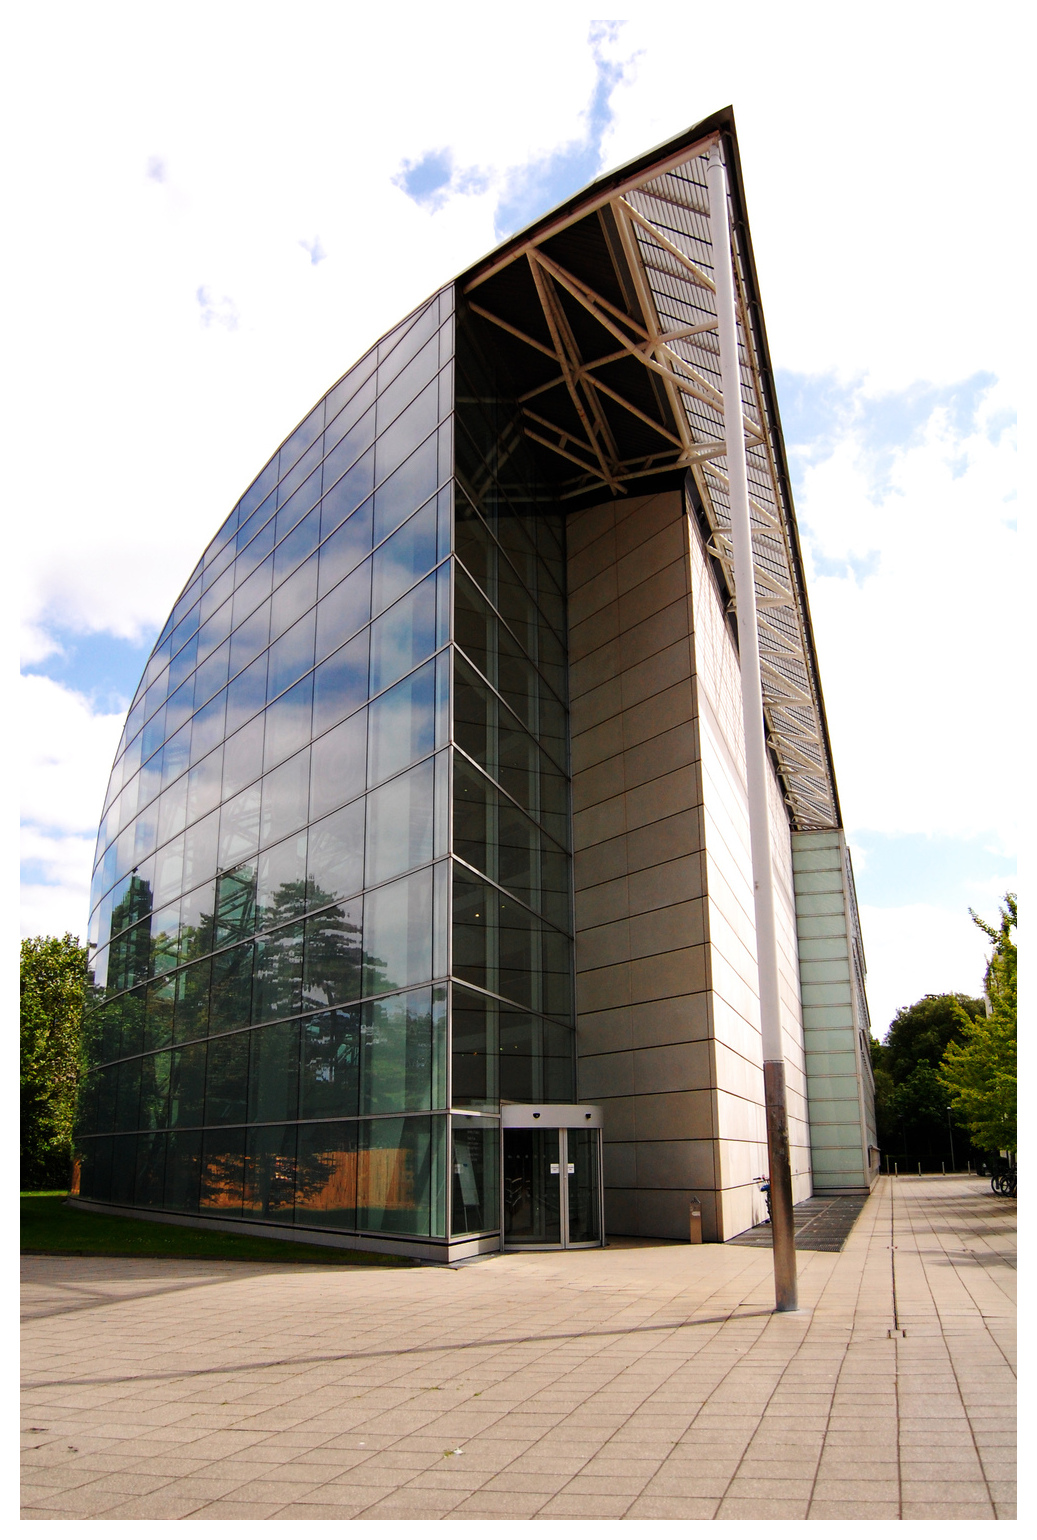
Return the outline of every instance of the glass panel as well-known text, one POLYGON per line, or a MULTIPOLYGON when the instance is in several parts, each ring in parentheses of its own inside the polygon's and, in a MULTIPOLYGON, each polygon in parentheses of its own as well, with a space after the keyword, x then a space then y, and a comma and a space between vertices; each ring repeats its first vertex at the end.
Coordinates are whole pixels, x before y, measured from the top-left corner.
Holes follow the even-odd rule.
MULTIPOLYGON (((267 533, 259 538, 239 560, 239 564, 250 572, 244 577, 235 591, 233 602, 233 624, 238 627, 270 597, 273 581, 273 557, 267 553, 272 541, 273 526, 269 525, 267 533)), ((264 613, 270 613, 264 605, 264 613)))
POLYGON ((452 1101, 454 1106, 496 1111, 498 1100, 498 1006, 495 1000, 454 986, 452 1022, 452 1101))
POLYGON ((308 674, 266 709, 263 766, 268 770, 301 748, 310 739, 313 710, 313 675, 308 674))
MULTIPOLYGON (((369 450, 329 488, 329 480, 334 478, 338 470, 338 463, 332 464, 339 452, 331 456, 325 468, 325 492, 321 502, 321 534, 324 538, 333 531, 371 496, 374 484, 374 451, 369 450)), ((363 517, 365 523, 372 517, 370 509, 363 517)), ((345 450, 341 462, 345 462, 345 450)))
POLYGON ((365 702, 367 696, 368 655, 370 632, 365 630, 318 667, 314 676, 313 735, 318 736, 365 702))
MULTIPOLYGON (((232 634, 230 641, 230 659, 229 672, 232 679, 265 650, 270 638, 270 602, 266 601, 247 618, 232 634)), ((234 684, 230 690, 233 698, 234 684)))
POLYGON ((225 1036, 211 1039, 208 1045, 206 1080, 205 1120, 208 1125, 243 1123, 245 1118, 250 1033, 238 1032, 225 1036))
POLYGON ((179 950, 179 929, 180 905, 175 902, 151 917, 151 965, 153 974, 164 974, 176 966, 179 950))
POLYGON ((430 1233, 430 1206, 432 1183, 432 1120, 426 1117, 411 1118, 385 1118, 361 1123, 357 1179, 357 1223, 360 1230, 426 1236, 430 1233))
MULTIPOLYGON (((278 544, 274 552, 274 584, 278 585, 314 552, 319 542, 320 528, 320 509, 314 506, 278 544)), ((319 478, 315 476, 300 492, 299 497, 306 500, 312 490, 314 502, 319 497, 319 478)), ((275 594, 275 628, 277 624, 277 605, 279 596, 282 605, 290 607, 292 601, 278 588, 275 594)), ((312 572, 300 586, 300 591, 305 591, 310 582, 316 585, 316 563, 312 572)), ((294 614, 299 615, 306 606, 297 599, 294 614)), ((278 525, 289 510, 284 508, 278 515, 278 525)), ((315 590, 310 602, 315 598, 315 590)))
POLYGON ((166 904, 181 892, 183 884, 184 846, 184 836, 182 835, 169 843, 158 852, 155 859, 154 901, 157 906, 166 904))
POLYGON ((309 907, 316 908, 359 891, 363 885, 364 839, 364 802, 362 798, 309 827, 307 867, 309 907))
MULTIPOLYGON (((270 649, 268 692, 270 699, 274 699, 304 674, 312 668, 314 659, 315 616, 312 611, 291 627, 270 649)), ((231 694, 235 687, 233 683, 230 687, 231 694)))
POLYGON ((261 854, 258 861, 257 906, 257 929, 268 928, 305 913, 306 904, 306 832, 302 831, 261 854))
MULTIPOLYGON (((372 502, 366 502, 331 534, 321 547, 319 553, 319 574, 318 593, 322 597, 358 566, 372 548, 373 508, 372 502)), ((325 497, 325 506, 330 501, 325 497)))
POLYGON ((171 1055, 168 1051, 150 1055, 142 1061, 141 1088, 140 1127, 150 1129, 162 1129, 168 1122, 170 1082, 171 1055))
POLYGON ((425 657, 436 650, 436 574, 431 574, 371 625, 371 695, 377 694, 409 671, 425 657))
POLYGON ((196 1042, 186 1047, 173 1050, 171 1056, 170 1089, 168 1108, 168 1119, 170 1126, 196 1126, 201 1124, 203 1111, 207 1045, 203 1042, 196 1042))
POLYGON ((159 799, 158 808, 157 839, 158 844, 163 845, 183 829, 186 821, 188 781, 184 776, 180 781, 168 788, 159 799))
POLYGON ((371 613, 371 562, 367 560, 320 600, 317 606, 316 619, 316 658, 321 661, 367 624, 371 613))
POLYGON ((558 1130, 506 1129, 503 1136, 504 1154, 504 1204, 503 1225, 505 1242, 548 1245, 561 1245, 560 1200, 560 1163, 558 1130))
POLYGON ((295 1193, 295 1165, 297 1130, 292 1126, 250 1128, 247 1133, 242 1212, 247 1217, 284 1222, 292 1222, 295 1193))
POLYGON ((309 782, 309 750, 307 749, 265 776, 261 784, 262 806, 260 828, 260 842, 265 845, 278 841, 285 835, 305 825, 307 817, 309 782))
POLYGON ((191 889, 215 874, 218 867, 220 812, 214 811, 199 822, 189 827, 185 834, 184 885, 186 889, 191 889))
POLYGON ((385 392, 389 384, 434 334, 439 323, 438 303, 433 299, 421 312, 403 323, 378 344, 379 365, 378 376, 379 392, 385 392))
MULTIPOLYGON (((172 1040, 174 1007, 176 988, 174 979, 167 977, 151 982, 147 987, 143 1041, 142 1045, 146 1051, 164 1046, 172 1040)), ((142 1126, 156 1126, 146 1123, 142 1126)))
POLYGON ((251 1036, 248 1091, 248 1121, 253 1122, 270 1122, 294 1120, 298 1114, 299 1054, 299 1022, 287 1022, 254 1030, 251 1036))
POLYGON ((224 746, 223 773, 223 795, 225 799, 231 797, 259 776, 263 762, 264 717, 257 717, 233 736, 228 738, 224 746))
POLYGON ((173 735, 191 716, 193 709, 193 682, 180 686, 169 698, 166 705, 165 730, 167 737, 173 735))
POLYGON ((223 873, 217 881, 216 945, 221 946, 238 942, 251 936, 255 928, 256 912, 256 868, 254 862, 223 873))
POLYGON ((432 496, 438 486, 438 456, 436 435, 432 434, 378 489, 374 499, 374 537, 376 542, 380 541, 432 496))
MULTIPOLYGON (((419 385, 421 380, 416 376, 412 381, 401 379, 394 388, 392 400, 380 398, 377 407, 379 424, 386 423, 384 428, 380 426, 375 446, 375 483, 382 483, 434 429, 438 420, 438 387, 434 380, 408 405, 410 384, 419 385), (394 409, 400 413, 391 422, 388 413, 394 409)), ((438 360, 434 353, 430 357, 433 371, 438 360)))
POLYGON ((432 873, 426 870, 367 894, 365 902, 364 931, 364 994, 375 994, 422 982, 431 976, 432 918, 432 873))
MULTIPOLYGON (((408 364, 405 349, 398 350, 379 372, 379 393, 377 405, 379 444, 393 422, 405 407, 417 397, 430 382, 434 383, 439 363, 438 338, 433 331, 430 338, 408 364)), ((435 416, 426 431, 430 431, 436 420, 435 416)))
POLYGON ((366 783, 367 739, 367 712, 360 711, 316 741, 311 751, 310 818, 314 819, 362 791, 366 783))
POLYGON ((373 586, 372 603, 373 613, 379 613, 413 585, 415 580, 436 566, 437 527, 435 502, 431 501, 410 519, 376 551, 373 562, 373 586))
POLYGON ((386 784, 367 797, 367 838, 365 880, 369 887, 430 860, 432 856, 434 764, 429 760, 386 784))
POLYGON ((499 1223, 499 1126, 494 1122, 488 1126, 483 1120, 468 1120, 456 1115, 453 1119, 453 1175, 452 1232, 454 1236, 497 1230, 499 1223))
POLYGON ((221 869, 236 866, 243 857, 253 853, 259 844, 261 785, 257 783, 224 804, 220 812, 219 860, 218 865, 221 869))
POLYGON ((267 658, 265 653, 234 679, 228 687, 226 731, 230 735, 262 709, 266 703, 267 658))
POLYGON ((360 993, 363 900, 357 897, 308 918, 305 928, 306 942, 304 987, 304 1005, 309 1006, 341 1006, 357 999, 360 993))
POLYGON ((232 625, 232 603, 228 599, 200 628, 198 635, 198 656, 200 664, 204 660, 229 637, 232 625))
POLYGON ((240 1217, 242 1201, 245 1132, 243 1128, 204 1134, 199 1206, 200 1211, 240 1217))
POLYGON ((219 664, 219 669, 206 684, 204 692, 201 688, 203 671, 195 678, 198 691, 197 699, 201 699, 211 686, 216 686, 219 692, 204 705, 195 715, 192 726, 192 756, 195 761, 200 760, 219 744, 225 736, 226 706, 226 694, 222 686, 227 677, 229 654, 229 644, 218 651, 210 661, 219 664))
POLYGON ((359 1006, 350 1009, 321 1012, 302 1023, 302 1070, 299 1115, 305 1117, 355 1116, 358 1111, 360 1038, 359 1006))
POLYGON ((222 745, 193 766, 188 777, 187 804, 186 814, 188 822, 192 824, 197 820, 217 807, 220 801, 222 780, 223 754, 222 745))
MULTIPOLYGON (((293 573, 274 593, 271 606, 271 638, 277 638, 294 622, 309 611, 316 602, 318 562, 315 554, 293 573)), ((303 524, 309 523, 309 517, 303 524)), ((291 539, 295 539, 294 532, 291 539)))
POLYGON ((325 436, 325 445, 330 447, 367 409, 374 402, 376 389, 375 364, 375 354, 373 349, 335 386, 326 399, 327 425, 325 436))
MULTIPOLYGON (((197 659, 197 637, 193 637, 172 661, 170 667, 170 690, 175 690, 191 677, 193 673, 197 659)), ((193 694, 193 680, 189 687, 193 694)))
POLYGON ((162 758, 162 786, 167 787, 186 771, 190 762, 191 724, 189 723, 165 743, 162 758))
POLYGON ((295 924, 265 935, 256 942, 255 969, 252 1012, 253 1020, 259 1022, 288 1016, 300 1012, 302 997, 303 925, 295 924))
MULTIPOLYGON (((212 964, 209 1029, 211 1033, 229 1031, 249 1024, 252 991, 253 949, 252 944, 245 944, 215 955, 212 964)), ((229 1118, 219 1121, 235 1121, 229 1118)))
MULTIPOLYGON (((231 660, 231 642, 223 642, 222 647, 217 647, 210 659, 206 658, 194 677, 194 704, 201 707, 222 689, 230 677, 228 670, 231 660)), ((207 751, 196 746, 203 740, 199 736, 199 715, 194 720, 194 741, 196 756, 207 751)), ((220 715, 219 730, 213 742, 223 734, 223 719, 220 715)), ((221 712, 228 706, 226 701, 218 708, 221 712)), ((206 715, 202 720, 207 722, 211 719, 206 715)), ((206 738, 206 748, 210 745, 206 738)))
POLYGON ((236 572, 239 579, 243 572, 250 571, 268 554, 273 542, 273 527, 272 516, 275 510, 276 496, 272 494, 263 501, 251 500, 253 511, 248 518, 244 519, 237 532, 235 544, 238 554, 236 572), (243 565, 242 554, 251 561, 251 565, 243 565))
POLYGON ((119 1065, 118 1076, 118 1087, 116 1095, 116 1111, 115 1128, 116 1132, 136 1130, 138 1126, 140 1094, 141 1062, 139 1058, 125 1060, 119 1065))
POLYGON ((118 1204, 132 1205, 134 1198, 135 1156, 136 1140, 135 1134, 127 1137, 113 1139, 113 1147, 111 1201, 118 1204))
POLYGON ((371 704, 369 712, 369 769, 368 784, 375 784, 410 762, 432 752, 435 745, 435 668, 431 662, 371 704))
MULTIPOLYGON (((209 998, 211 979, 211 961, 207 959, 187 968, 177 975, 177 995, 174 1014, 174 1039, 181 1042, 205 1035, 208 1029, 209 1009, 209 998)), ((193 1121, 201 1121, 199 1107, 199 1117, 193 1121)))
POLYGON ((318 500, 320 493, 320 463, 323 445, 318 442, 313 444, 291 469, 285 470, 286 464, 283 451, 279 464, 282 471, 282 478, 277 489, 278 512, 275 538, 280 540, 286 532, 296 524, 303 513, 318 500))
POLYGON ((598 1164, 599 1133, 593 1129, 568 1129, 566 1133, 569 1224, 569 1244, 601 1240, 598 1164))
POLYGON ((343 474, 351 467, 373 446, 375 438, 375 412, 371 410, 358 418, 354 417, 348 427, 344 422, 341 429, 336 423, 334 431, 328 435, 329 448, 324 464, 323 486, 326 492, 338 483, 343 474))
POLYGON ((164 1133, 153 1132, 140 1135, 137 1140, 134 1203, 141 1207, 156 1207, 161 1206, 163 1196, 166 1137, 164 1133))
POLYGON ((199 1132, 175 1132, 168 1135, 164 1191, 164 1207, 171 1210, 192 1213, 198 1210, 202 1136, 199 1132))
POLYGON ((356 1225, 357 1141, 358 1126, 354 1123, 325 1123, 299 1127, 295 1212, 296 1222, 326 1228, 352 1230, 356 1225))
POLYGON ((378 1001, 368 1002, 362 1007, 361 1030, 360 1113, 385 1113, 430 1108, 432 1098, 433 1048, 431 989, 424 989, 378 1001))

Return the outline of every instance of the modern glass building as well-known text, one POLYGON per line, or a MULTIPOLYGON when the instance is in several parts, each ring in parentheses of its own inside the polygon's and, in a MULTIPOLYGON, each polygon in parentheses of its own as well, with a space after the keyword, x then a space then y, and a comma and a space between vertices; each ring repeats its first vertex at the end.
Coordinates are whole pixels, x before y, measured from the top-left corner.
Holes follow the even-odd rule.
POLYGON ((744 396, 761 539, 755 555, 773 646, 765 660, 780 872, 785 883, 787 1030, 799 1155, 798 1193, 866 1187, 875 1163, 860 942, 737 172, 733 120, 726 112, 586 192, 431 297, 342 377, 276 451, 205 550, 158 638, 127 718, 102 812, 91 898, 95 997, 86 1022, 91 1068, 80 1103, 76 1200, 186 1223, 238 1227, 445 1260, 505 1245, 600 1245, 604 1231, 686 1235, 688 1195, 701 1200, 708 1235, 720 1239, 757 1218, 762 1102, 752 963, 731 597, 703 153, 719 139, 727 157, 743 271, 744 396))

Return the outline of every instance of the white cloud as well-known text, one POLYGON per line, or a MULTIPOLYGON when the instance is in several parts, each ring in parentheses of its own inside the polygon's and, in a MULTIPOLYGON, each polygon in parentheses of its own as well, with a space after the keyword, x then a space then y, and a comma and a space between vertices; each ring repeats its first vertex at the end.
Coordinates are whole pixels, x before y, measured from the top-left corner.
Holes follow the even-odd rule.
MULTIPOLYGON (((26 68, 7 88, 20 153, 12 165, 10 432, 19 449, 6 468, 5 494, 20 544, 25 658, 38 661, 54 650, 54 625, 142 640, 155 635, 206 542, 276 445, 338 375, 404 312, 495 244, 495 214, 526 166, 581 138, 598 75, 587 17, 568 4, 527 7, 525 27, 494 8, 405 6, 373 18, 354 7, 314 0, 296 28, 274 4, 185 4, 176 8, 62 7, 57 29, 50 13, 23 7, 10 45, 21 59, 46 59, 46 80, 26 68), (440 151, 465 173, 423 208, 398 185, 400 170, 440 151)), ((935 30, 928 10, 878 2, 865 13, 794 1, 699 13, 645 6, 596 49, 626 70, 613 89, 605 162, 616 164, 733 101, 772 354, 777 367, 859 381, 869 396, 922 379, 948 383, 987 370, 1001 380, 989 406, 1010 401, 1018 340, 1012 284, 1001 281, 1002 243, 1017 200, 1011 165, 1009 7, 991 3, 978 30, 962 4, 948 3, 935 30), (998 209, 998 240, 986 238, 978 209, 998 209), (975 124, 1001 124, 995 145, 975 124)), ((875 502, 874 470, 851 410, 828 453, 807 471, 798 506, 818 559, 809 587, 845 814, 852 828, 1010 834, 1009 796, 985 726, 993 707, 1006 729, 1017 705, 1002 656, 1006 585, 1015 561, 1004 521, 1008 451, 972 433, 963 444, 935 411, 917 444, 894 452, 889 490, 875 502), (826 576, 850 557, 858 571, 826 576)), ((47 680, 28 684, 22 740, 35 875, 26 894, 32 929, 64 929, 85 898, 90 840, 121 723, 47 680)), ((867 916, 866 939, 879 1001, 895 998, 899 932, 867 916)), ((974 934, 967 919, 946 919, 946 935, 974 934)), ((904 979, 904 1002, 926 988, 904 979)), ((951 987, 934 964, 932 989, 951 987)))
POLYGON ((62 934, 66 929, 85 936, 88 917, 88 897, 97 825, 123 720, 122 714, 95 714, 86 698, 42 676, 24 675, 19 678, 19 731, 17 741, 21 775, 23 884, 22 889, 22 934, 62 934))
POLYGON ((851 421, 830 455, 804 470, 798 508, 808 566, 808 587, 845 821, 850 828, 969 837, 990 831, 1010 850, 1016 837, 1015 791, 1006 767, 1014 763, 1019 694, 1013 659, 1013 600, 1019 556, 1014 524, 1014 440, 1008 433, 992 444, 985 429, 1004 407, 1003 389, 991 389, 972 431, 955 432, 943 407, 936 407, 907 448, 891 446, 877 487, 874 449, 866 450, 859 425, 851 421), (844 563, 862 561, 862 578, 844 563))
POLYGON ((963 993, 976 997, 981 994, 989 944, 964 910, 959 914, 933 905, 918 904, 895 908, 861 907, 861 921, 868 967, 867 990, 873 1035, 883 1038, 898 1008, 912 1004, 927 993, 963 993))

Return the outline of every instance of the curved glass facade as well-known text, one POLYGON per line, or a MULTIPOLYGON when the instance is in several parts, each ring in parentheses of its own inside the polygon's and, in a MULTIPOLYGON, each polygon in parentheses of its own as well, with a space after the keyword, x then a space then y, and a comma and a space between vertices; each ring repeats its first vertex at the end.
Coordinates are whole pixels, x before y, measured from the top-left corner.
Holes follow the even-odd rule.
POLYGON ((102 813, 91 895, 95 999, 86 1023, 91 1069, 80 1100, 79 1197, 134 1208, 427 1243, 499 1230, 499 1099, 573 1099, 571 877, 567 744, 564 520, 511 427, 514 415, 456 321, 449 286, 379 343, 315 407, 264 468, 204 553, 160 635, 128 715, 102 813))

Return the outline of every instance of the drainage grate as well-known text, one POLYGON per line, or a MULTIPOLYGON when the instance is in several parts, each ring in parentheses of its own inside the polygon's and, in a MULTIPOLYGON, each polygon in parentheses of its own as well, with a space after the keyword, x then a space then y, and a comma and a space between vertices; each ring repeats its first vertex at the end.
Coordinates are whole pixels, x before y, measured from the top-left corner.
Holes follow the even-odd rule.
MULTIPOLYGON (((827 1196, 815 1196, 796 1205, 793 1210, 795 1222, 795 1244, 797 1251, 817 1251, 840 1252, 867 1199, 867 1194, 827 1196)), ((762 1223, 729 1240, 727 1244, 765 1248, 771 1248, 771 1232, 769 1223, 762 1223)))

